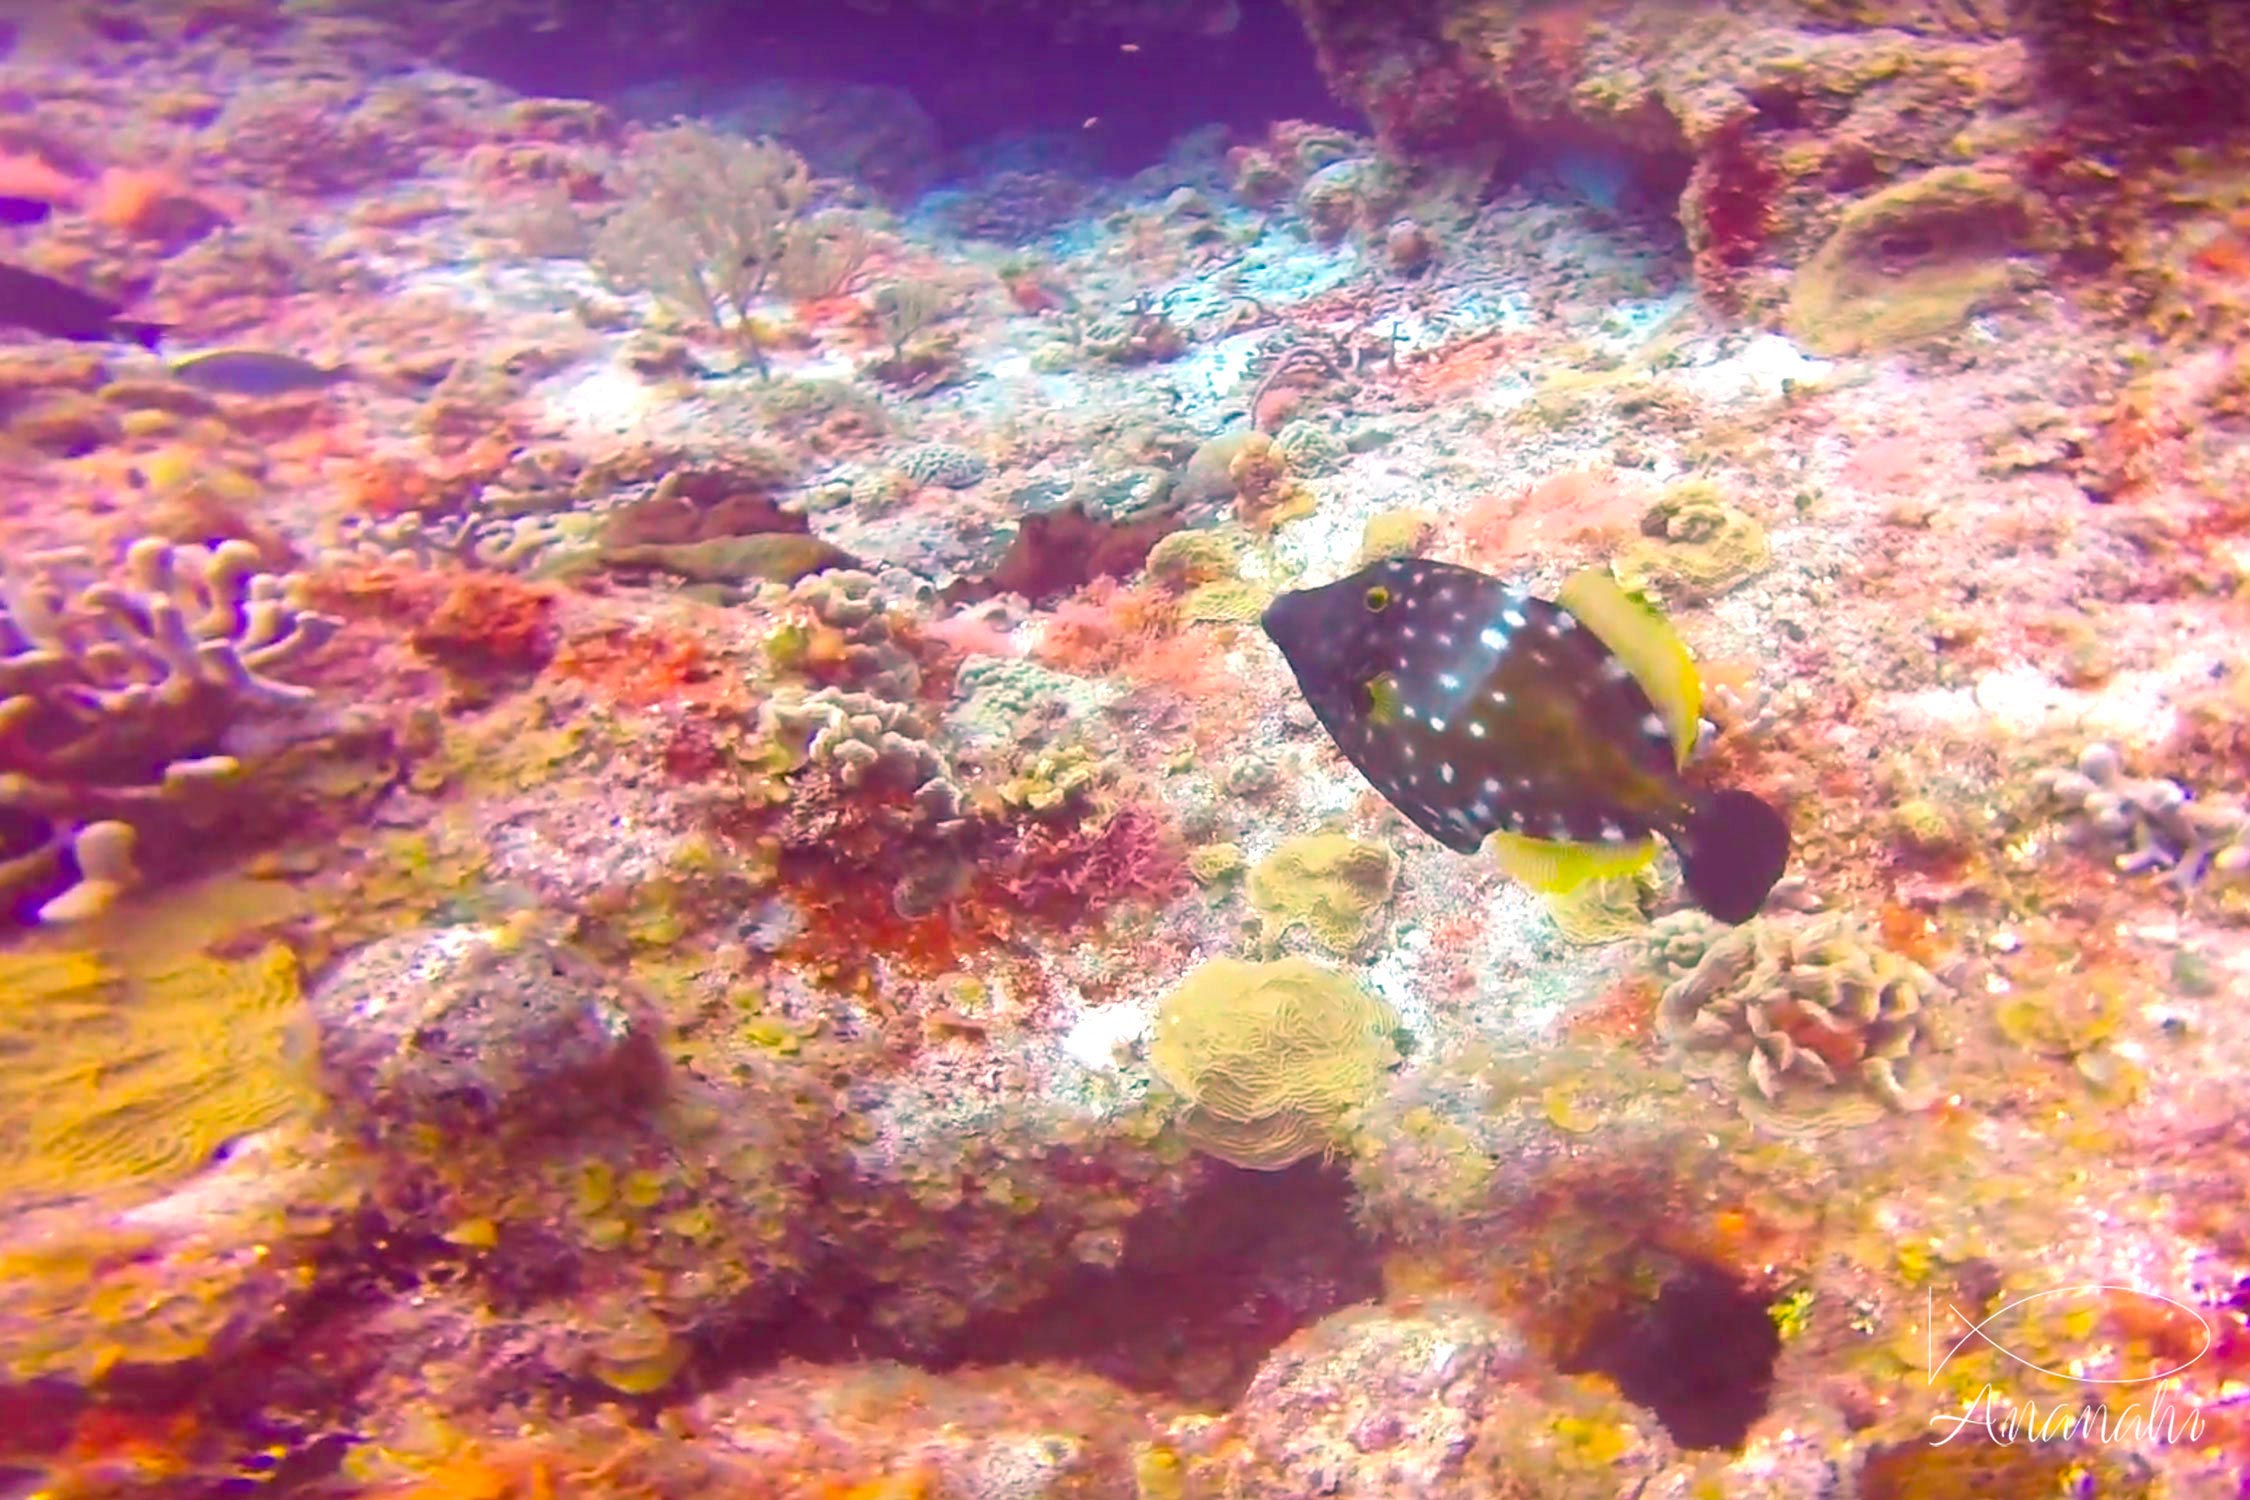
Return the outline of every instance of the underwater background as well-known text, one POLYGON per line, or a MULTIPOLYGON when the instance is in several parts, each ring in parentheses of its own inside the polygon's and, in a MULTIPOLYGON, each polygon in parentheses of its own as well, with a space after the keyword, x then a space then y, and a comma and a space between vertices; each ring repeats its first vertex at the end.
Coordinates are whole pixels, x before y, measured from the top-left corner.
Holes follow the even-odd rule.
POLYGON ((0 1497, 838 1500, 2224 1500, 2250 1490, 2250 135, 2250 7, 2214 0, 763 0, 15 0, 0 16, 0 1497))

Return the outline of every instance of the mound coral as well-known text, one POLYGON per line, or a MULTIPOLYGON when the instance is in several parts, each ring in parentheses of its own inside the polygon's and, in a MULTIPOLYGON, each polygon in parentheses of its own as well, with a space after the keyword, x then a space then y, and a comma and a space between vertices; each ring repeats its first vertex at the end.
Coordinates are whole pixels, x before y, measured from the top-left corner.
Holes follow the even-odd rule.
POLYGON ((11 1205, 182 1177, 206 1164, 230 1140, 312 1112, 318 1101, 298 1038, 303 1016, 295 957, 277 944, 243 961, 188 956, 143 966, 80 951, 18 951, 0 955, 0 1062, 0 1201, 11 1205))
POLYGON ((127 550, 121 576, 104 576, 82 550, 35 555, 18 571, 0 568, 0 896, 48 885, 67 849, 91 881, 45 904, 41 916, 60 921, 97 912, 122 882, 121 843, 174 832, 198 797, 240 775, 244 766, 226 750, 228 731, 254 710, 300 707, 312 691, 268 675, 272 669, 329 638, 336 622, 301 607, 296 580, 259 571, 259 553, 250 543, 178 547, 150 537, 127 550))
POLYGON ((410 1125, 512 1130, 563 1122, 589 1112, 609 1116, 648 1097, 660 1072, 649 1006, 583 955, 514 928, 455 928, 404 931, 352 952, 315 990, 310 1007, 318 1023, 322 1061, 331 1082, 380 1132, 410 1125))
POLYGON ((1334 954, 1349 955, 1363 952, 1381 933, 1399 862, 1387 845, 1364 842, 1337 834, 1303 836, 1285 843, 1250 872, 1247 897, 1262 917, 1260 944, 1273 948, 1294 929, 1302 928, 1316 945, 1334 954))
POLYGON ((1816 353, 1841 354, 1880 349, 1924 339, 1958 327, 1967 317, 2009 292, 2014 283, 2010 257, 2030 247, 2031 227, 2026 198, 2008 175, 1983 169, 1944 167, 1900 183, 1850 207, 1826 243, 1795 273, 1787 315, 1790 332, 1816 353))
POLYGON ((1148 1059, 1156 1072, 1184 1101, 1178 1128, 1196 1148, 1240 1167, 1274 1171, 1334 1146, 1350 1119, 1371 1097, 1382 1074, 1398 1062, 1396 1013, 1341 974, 1295 957, 1262 964, 1221 958, 1202 965, 1163 1001, 1157 1014, 1148 1059))
MULTIPOLYGON (((1872 1123, 1890 1112, 1914 1112, 1935 1101, 1927 1076, 1928 1039, 1923 1002, 1941 992, 1930 973, 1865 935, 1843 914, 1796 923, 1767 918, 1716 936, 1694 956, 1693 968, 1666 988, 1658 1005, 1655 1030, 1675 1049, 1684 1072, 1719 1084, 1751 1121, 1789 1136, 1815 1136, 1872 1123)), ((1695 951, 1683 932, 1667 930, 1656 934, 1666 961, 1677 965, 1695 951)))
POLYGON ((1722 595, 1763 570, 1772 560, 1764 529, 1755 519, 1726 501, 1714 484, 1691 480, 1671 488, 1643 517, 1640 528, 1646 540, 1633 544, 1616 562, 1615 571, 1627 588, 1654 590, 1681 602, 1697 602, 1722 595))

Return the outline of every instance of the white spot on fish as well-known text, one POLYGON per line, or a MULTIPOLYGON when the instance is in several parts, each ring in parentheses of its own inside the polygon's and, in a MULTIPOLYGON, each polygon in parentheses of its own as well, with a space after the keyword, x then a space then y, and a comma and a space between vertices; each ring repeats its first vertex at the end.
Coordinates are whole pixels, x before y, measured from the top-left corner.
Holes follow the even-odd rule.
POLYGON ((1439 717, 1433 717, 1430 721, 1430 727, 1433 732, 1444 733, 1448 726, 1448 721, 1439 717))
POLYGON ((1452 763, 1446 762, 1439 767, 1440 780, 1449 786, 1454 782, 1456 773, 1452 763))
POLYGON ((1653 738, 1665 739, 1669 737, 1666 725, 1660 716, 1653 712, 1644 716, 1641 722, 1641 726, 1644 732, 1653 738))
POLYGON ((1501 782, 1495 778, 1488 778, 1483 781, 1482 790, 1487 797, 1499 795, 1502 789, 1501 782))
POLYGON ((1506 707, 1509 700, 1505 691, 1495 689, 1489 696, 1491 702, 1497 707, 1506 707))
POLYGON ((1480 632, 1480 644, 1490 651, 1501 651, 1506 648, 1507 640, 1505 633, 1495 629, 1487 628, 1480 632))
POLYGON ((1503 611, 1501 618, 1505 625, 1512 629, 1522 628, 1526 623, 1526 618, 1520 610, 1512 608, 1503 611))
POLYGON ((1441 673, 1439 677, 1440 686, 1449 691, 1458 690, 1461 684, 1459 677, 1455 674, 1449 673, 1441 673))
POLYGON ((1480 739, 1485 738, 1488 732, 1487 727, 1482 720, 1472 720, 1468 727, 1469 734, 1474 738, 1480 739))
POLYGON ((1605 679, 1614 682, 1624 680, 1628 675, 1627 669, 1620 660, 1613 656, 1605 659, 1602 666, 1602 674, 1605 679))

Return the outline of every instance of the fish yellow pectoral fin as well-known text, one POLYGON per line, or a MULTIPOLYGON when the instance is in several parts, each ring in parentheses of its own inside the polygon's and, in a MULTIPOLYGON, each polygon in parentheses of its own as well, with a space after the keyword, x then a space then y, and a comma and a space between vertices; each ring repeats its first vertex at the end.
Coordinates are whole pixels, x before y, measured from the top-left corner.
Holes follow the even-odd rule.
POLYGON ((1621 661, 1650 700, 1671 734, 1677 763, 1684 766, 1699 737, 1702 689, 1694 658, 1670 624, 1652 604, 1622 587, 1607 571, 1589 568, 1570 577, 1557 592, 1556 603, 1589 629, 1621 661))
POLYGON ((1537 892, 1556 893, 1572 890, 1591 880, 1631 874, 1645 867, 1655 856, 1657 846, 1654 838, 1620 844, 1585 844, 1545 841, 1505 832, 1494 832, 1484 847, 1511 877, 1537 892))

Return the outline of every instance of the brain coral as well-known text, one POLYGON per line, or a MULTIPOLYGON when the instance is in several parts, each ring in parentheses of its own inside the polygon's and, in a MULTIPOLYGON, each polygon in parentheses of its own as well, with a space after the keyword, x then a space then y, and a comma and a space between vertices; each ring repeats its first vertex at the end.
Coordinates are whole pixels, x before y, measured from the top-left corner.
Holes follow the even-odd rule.
POLYGON ((1302 926, 1319 947, 1342 956, 1357 953, 1370 945, 1381 932, 1384 907, 1392 894, 1398 858, 1386 845, 1362 842, 1340 834, 1320 834, 1290 840, 1259 864, 1250 875, 1247 895, 1263 919, 1261 942, 1276 945, 1291 929, 1302 926))
POLYGON ((127 966, 83 950, 17 951, 0 955, 0 1062, 0 1202, 10 1205, 181 1178, 206 1165, 223 1144, 315 1110, 318 1100, 304 1056, 298 970, 293 953, 278 944, 244 960, 191 957, 127 966))
POLYGON ((1349 1117, 1369 1099, 1381 1075, 1398 1061, 1395 1012, 1343 975, 1296 957, 1267 963, 1218 958, 1193 972, 1159 1007, 1149 1054, 1155 1072, 1186 1101, 1177 1123, 1196 1148, 1241 1167, 1274 1171, 1334 1145, 1349 1117))

